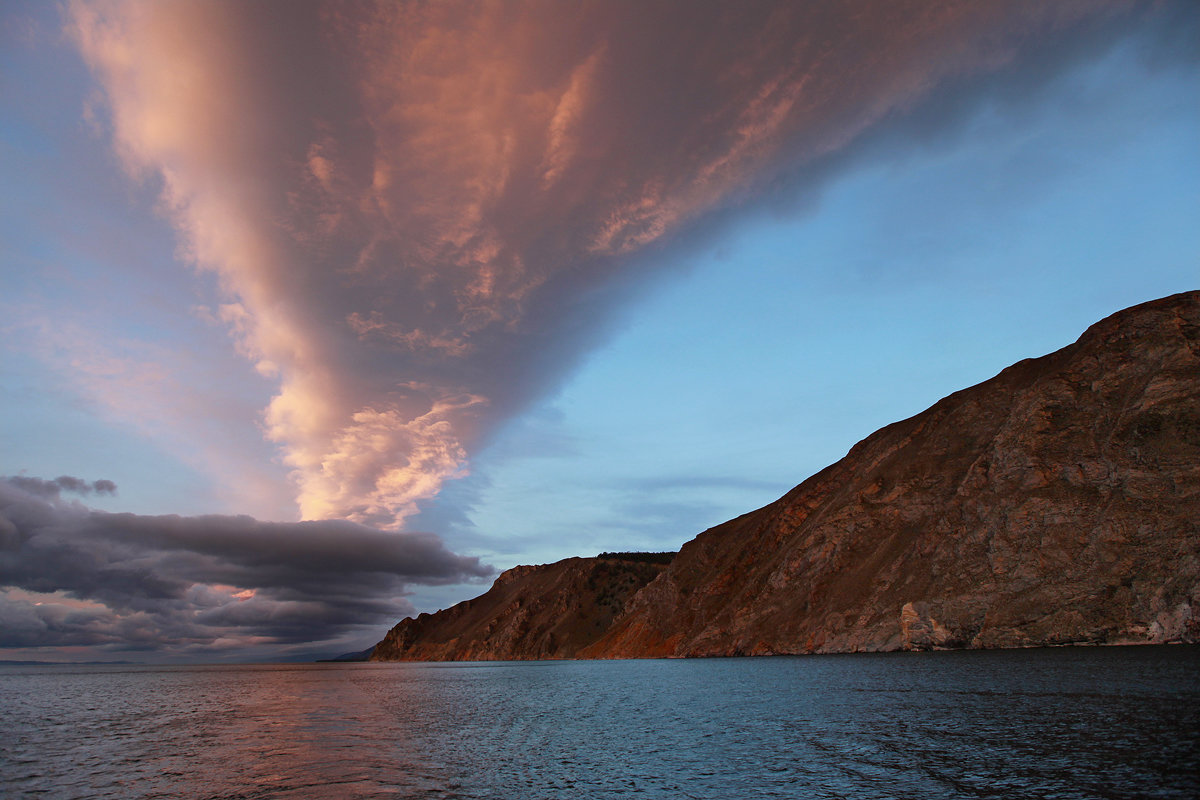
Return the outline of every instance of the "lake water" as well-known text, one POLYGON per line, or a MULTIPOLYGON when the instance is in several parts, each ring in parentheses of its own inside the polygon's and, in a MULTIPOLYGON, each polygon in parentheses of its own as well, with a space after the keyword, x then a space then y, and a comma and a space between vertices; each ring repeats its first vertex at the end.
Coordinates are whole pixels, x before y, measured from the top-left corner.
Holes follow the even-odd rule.
POLYGON ((446 664, 340 664, 165 667, 0 667, 0 796, 7 798, 466 798, 712 798, 1200 798, 1200 646, 922 653, 748 659, 446 664))

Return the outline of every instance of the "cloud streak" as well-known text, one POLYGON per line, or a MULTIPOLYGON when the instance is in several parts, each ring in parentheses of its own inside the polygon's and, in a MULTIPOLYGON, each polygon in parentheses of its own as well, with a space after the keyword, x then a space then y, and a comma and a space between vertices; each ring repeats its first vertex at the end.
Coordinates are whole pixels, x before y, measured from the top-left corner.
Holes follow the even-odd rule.
POLYGON ((108 495, 115 495, 117 490, 116 484, 112 481, 104 479, 89 482, 81 478, 64 475, 51 480, 27 476, 19 475, 0 479, 6 481, 12 486, 34 496, 55 500, 59 498, 63 492, 85 495, 93 493, 108 495))
POLYGON ((270 523, 243 516, 145 516, 99 512, 60 497, 60 492, 114 492, 111 481, 87 482, 67 475, 51 481, 19 476, 0 479, 0 620, 0 648, 94 646, 117 651, 155 650, 165 654, 244 652, 257 647, 329 642, 375 629, 413 611, 405 596, 409 586, 454 583, 490 576, 492 568, 451 552, 432 534, 386 532, 345 521, 270 523))
POLYGON ((448 480, 461 475, 492 430, 555 387, 601 334, 627 284, 654 270, 641 255, 672 244, 721 213, 763 194, 781 177, 821 163, 912 108, 948 81, 997 70, 1089 18, 1113 14, 1123 3, 742 3, 731 5, 584 3, 122 3, 76 0, 68 12, 70 33, 105 94, 114 144, 130 175, 161 184, 161 203, 196 266, 217 273, 228 301, 219 312, 243 354, 279 386, 262 418, 266 437, 278 444, 294 479, 301 516, 397 528, 448 480))
MULTIPOLYGON (((72 391, 108 419, 147 438, 203 472, 217 476, 221 494, 229 507, 264 518, 287 519, 294 504, 283 471, 272 459, 272 448, 262 442, 257 409, 263 395, 240 396, 228 361, 209 352, 181 348, 176 341, 147 341, 106 331, 101 313, 79 323, 47 304, 25 302, 9 310, 13 313, 0 333, 14 351, 31 353, 69 384, 72 391)), ((226 346, 222 332, 214 331, 218 344, 226 346)))

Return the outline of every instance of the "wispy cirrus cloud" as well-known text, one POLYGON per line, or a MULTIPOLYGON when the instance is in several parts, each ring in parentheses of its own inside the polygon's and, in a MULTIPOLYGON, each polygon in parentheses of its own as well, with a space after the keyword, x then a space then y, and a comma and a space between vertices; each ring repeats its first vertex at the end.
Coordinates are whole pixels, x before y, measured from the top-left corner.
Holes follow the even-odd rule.
POLYGON ((201 471, 218 476, 219 492, 237 510, 270 518, 287 519, 291 498, 286 486, 280 486, 283 471, 272 460, 269 446, 262 444, 257 400, 230 388, 227 364, 210 359, 211 353, 195 353, 172 342, 149 341, 109 331, 94 317, 75 320, 47 303, 27 303, 16 309, 0 328, 6 349, 33 354, 88 405, 106 418, 157 443, 201 471))
POLYGON ((1035 46, 1089 19, 1128 9, 1122 2, 749 4, 711 5, 580 3, 123 3, 75 0, 69 10, 70 33, 104 91, 114 145, 131 175, 161 184, 161 202, 196 265, 217 274, 229 301, 222 316, 245 355, 279 386, 264 415, 264 431, 281 448, 292 473, 302 516, 397 527, 446 481, 464 473, 472 453, 495 427, 555 387, 593 343, 620 298, 616 287, 653 268, 635 256, 677 240, 704 221, 761 195, 775 180, 843 152, 861 137, 907 112, 945 82, 1002 68, 1035 46))

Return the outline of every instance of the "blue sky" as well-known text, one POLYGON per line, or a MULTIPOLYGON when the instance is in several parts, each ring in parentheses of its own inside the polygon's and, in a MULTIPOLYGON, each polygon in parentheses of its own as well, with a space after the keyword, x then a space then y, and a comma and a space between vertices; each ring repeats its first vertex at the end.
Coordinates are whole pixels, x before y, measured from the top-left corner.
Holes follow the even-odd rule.
MULTIPOLYGON (((493 21, 478 4, 469 24, 430 18, 425 38, 445 48, 488 32, 496 51, 474 48, 437 84, 409 60, 404 82, 377 81, 399 57, 384 39, 355 56, 361 99, 349 110, 321 92, 328 75, 291 74, 285 64, 307 64, 304 14, 291 41, 231 6, 76 3, 63 8, 17 3, 0 9, 0 337, 0 475, 114 481, 119 491, 69 498, 51 486, 38 498, 56 507, 136 514, 349 521, 372 552, 375 530, 393 531, 400 549, 430 533, 452 553, 500 568, 610 550, 673 550, 705 528, 772 501, 870 433, 1014 363, 1067 345, 1099 318, 1143 301, 1196 287, 1200 269, 1200 83, 1196 7, 1074 9, 1050 22, 1025 5, 975 19, 959 8, 913 29, 868 26, 844 39, 811 37, 813 53, 841 48, 862 73, 788 60, 805 47, 701 19, 682 32, 659 31, 699 50, 707 35, 724 46, 677 71, 667 48, 637 49, 634 21, 600 5, 593 35, 568 55, 548 47, 536 71, 511 54, 564 20, 493 21), (373 131, 370 158, 355 148, 365 124, 373 131), (197 31, 194 52, 178 45, 178 31, 197 31), (637 78, 637 58, 668 78, 637 78), (194 76, 164 89, 154 75, 194 76), (132 65, 114 56, 134 42, 132 65)), ((328 630, 328 647, 367 643, 386 615, 437 609, 483 591, 479 570, 457 561, 433 578, 410 577, 393 587, 393 612, 328 630)), ((59 577, 36 590, 41 603, 104 603, 59 577)), ((120 634, 47 640, 44 647, 124 653, 120 634)), ((231 654, 265 654, 272 635, 260 631, 229 646, 231 654)), ((35 590, 14 581, 4 602, 25 614, 35 590)), ((40 653, 37 621, 9 653, 40 653)), ((188 655, 167 635, 146 650, 188 655)), ((256 587, 220 584, 232 604, 256 587)), ((332 44, 319 65, 344 65, 332 44)))

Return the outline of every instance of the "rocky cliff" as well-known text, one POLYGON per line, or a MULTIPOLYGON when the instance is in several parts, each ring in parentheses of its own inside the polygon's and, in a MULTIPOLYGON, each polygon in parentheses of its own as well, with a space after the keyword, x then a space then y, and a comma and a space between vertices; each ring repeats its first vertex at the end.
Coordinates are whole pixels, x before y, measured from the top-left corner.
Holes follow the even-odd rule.
MULTIPOLYGON (((702 533, 683 548, 668 568, 631 594, 610 624, 590 610, 595 604, 560 564, 523 570, 546 570, 545 579, 522 581, 521 603, 538 602, 556 609, 540 626, 523 634, 500 580, 489 594, 444 613, 471 620, 471 655, 478 658, 714 656, 966 647, 981 648, 1059 644, 1200 641, 1200 292, 1189 292, 1127 309, 1092 326, 1076 343, 1047 356, 1017 363, 990 380, 949 396, 921 414, 882 429, 855 446, 845 458, 814 476, 774 503, 702 533)), ((448 640, 420 619, 403 621, 380 646, 405 638, 448 640)), ((417 647, 404 651, 418 658, 444 658, 446 650, 417 647)))
POLYGON ((399 622, 374 649, 371 661, 431 661, 549 659, 573 657, 582 648, 595 642, 611 625, 633 595, 663 571, 670 557, 653 559, 624 558, 619 554, 610 557, 571 558, 548 565, 515 567, 501 574, 486 594, 433 614, 425 614, 399 622))

